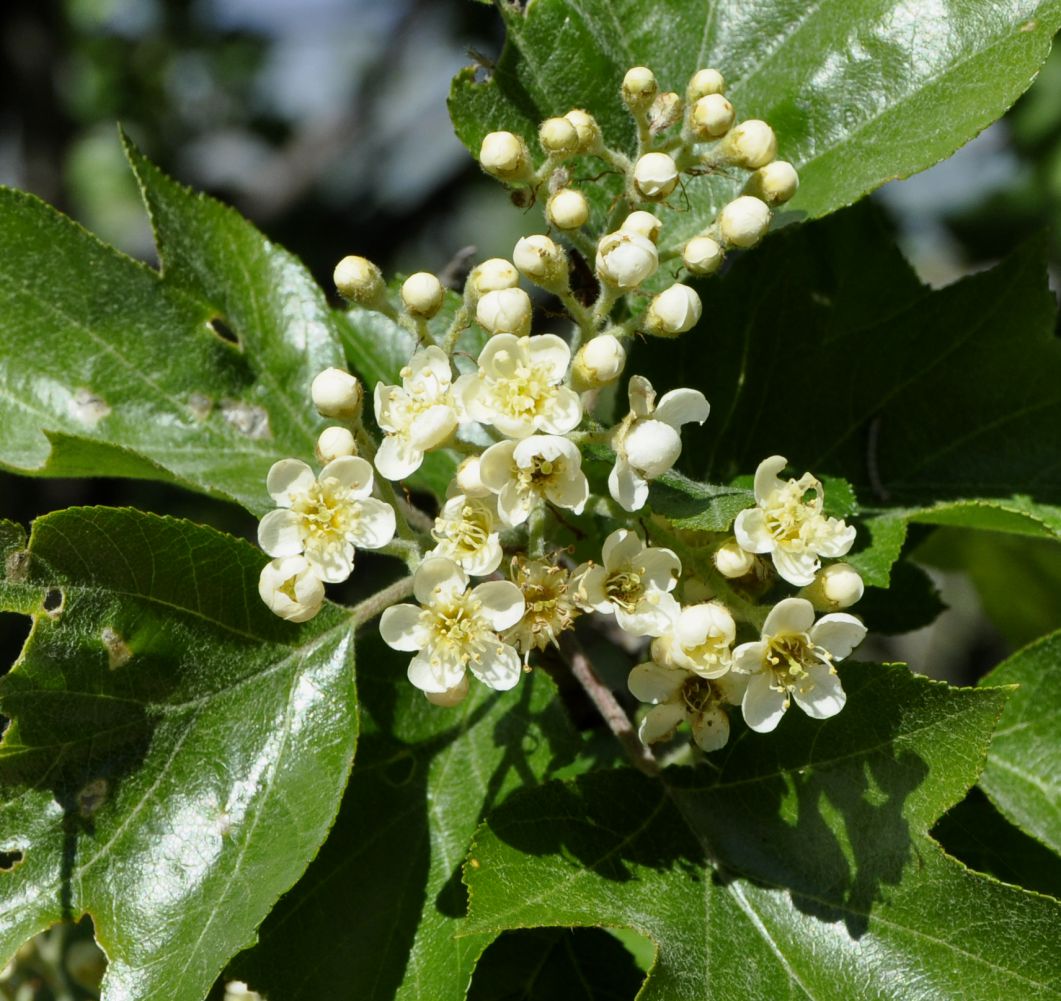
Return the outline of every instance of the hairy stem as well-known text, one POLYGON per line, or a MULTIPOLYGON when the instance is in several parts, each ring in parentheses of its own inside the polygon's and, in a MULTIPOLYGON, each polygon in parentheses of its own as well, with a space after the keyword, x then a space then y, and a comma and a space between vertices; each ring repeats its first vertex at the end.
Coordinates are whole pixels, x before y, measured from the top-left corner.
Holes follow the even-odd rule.
POLYGON ((350 613, 356 628, 360 627, 382 613, 387 608, 410 596, 413 592, 413 576, 399 579, 353 607, 350 613))

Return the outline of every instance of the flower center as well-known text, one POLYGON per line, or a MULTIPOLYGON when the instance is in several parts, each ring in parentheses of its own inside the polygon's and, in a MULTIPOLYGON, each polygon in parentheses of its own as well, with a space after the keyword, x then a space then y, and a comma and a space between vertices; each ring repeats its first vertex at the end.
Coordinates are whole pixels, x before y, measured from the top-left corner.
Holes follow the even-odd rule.
POLYGON ((480 661, 482 648, 493 633, 480 614, 482 604, 469 594, 461 594, 433 604, 423 612, 432 636, 433 663, 473 660, 480 661))
POLYGON ((283 594, 289 598, 292 602, 297 603, 299 600, 296 593, 297 575, 292 575, 283 582, 277 589, 278 592, 283 594))
POLYGON ((605 592, 609 600, 624 611, 632 614, 644 595, 644 587, 642 583, 641 576, 634 568, 629 567, 608 575, 605 584, 605 592))
POLYGON ((543 493, 551 482, 562 476, 564 468, 564 461, 561 457, 549 458, 535 454, 527 467, 517 467, 519 485, 522 490, 543 493))
POLYGON ((292 510, 300 516, 300 525, 304 542, 330 545, 343 542, 356 523, 360 513, 360 506, 349 498, 349 490, 336 479, 330 477, 315 483, 292 504, 292 510))
POLYGON ((474 501, 470 501, 462 507, 458 517, 438 521, 432 531, 433 538, 446 546, 448 550, 456 555, 458 559, 476 554, 487 544, 492 529, 493 521, 489 508, 482 504, 474 501))
POLYGON ((681 686, 680 695, 690 716, 698 715, 719 699, 710 681, 695 675, 690 675, 681 686))
POLYGON ((556 396, 556 389, 551 383, 547 371, 542 367, 519 364, 512 375, 496 377, 492 380, 492 398, 493 407, 507 416, 515 418, 540 416, 544 408, 556 396))
POLYGON ((814 645, 806 633, 786 633, 771 637, 768 642, 766 652, 766 663, 774 675, 774 689, 779 690, 787 690, 802 686, 806 681, 809 668, 821 664, 832 666, 832 657, 824 648, 814 645))
POLYGON ((779 543, 790 549, 803 550, 813 539, 815 527, 821 515, 822 502, 821 485, 814 477, 806 474, 798 480, 791 480, 771 495, 764 511, 766 525, 772 537, 779 543))

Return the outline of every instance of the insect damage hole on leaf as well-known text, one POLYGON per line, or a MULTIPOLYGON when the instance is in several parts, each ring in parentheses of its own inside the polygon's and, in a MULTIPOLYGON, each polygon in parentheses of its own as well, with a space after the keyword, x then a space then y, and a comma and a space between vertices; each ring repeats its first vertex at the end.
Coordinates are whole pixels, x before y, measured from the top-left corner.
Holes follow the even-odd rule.
POLYGON ((43 597, 42 606, 44 610, 51 618, 55 619, 59 617, 62 612, 65 601, 65 595, 59 588, 49 588, 43 597))
POLYGON ((207 321, 207 325, 210 329, 218 338, 241 349, 243 348, 238 337, 226 321, 220 317, 214 317, 207 321))
POLYGON ((23 862, 25 857, 23 851, 18 849, 0 849, 0 872, 10 872, 23 862))

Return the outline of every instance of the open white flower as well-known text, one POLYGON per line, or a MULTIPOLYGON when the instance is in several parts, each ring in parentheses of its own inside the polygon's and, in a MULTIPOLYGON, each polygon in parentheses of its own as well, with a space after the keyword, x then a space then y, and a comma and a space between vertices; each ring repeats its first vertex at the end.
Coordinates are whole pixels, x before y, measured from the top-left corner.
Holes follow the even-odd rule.
POLYGON ((770 555, 778 574, 786 581, 797 586, 810 585, 821 565, 820 557, 841 557, 849 551, 855 538, 855 529, 839 519, 826 517, 823 512, 822 484, 808 472, 798 479, 781 480, 777 475, 788 462, 783 456, 772 456, 759 463, 754 480, 754 493, 757 506, 738 513, 734 526, 734 534, 740 546, 749 552, 770 555))
POLYGON ((629 384, 630 412, 613 432, 610 444, 616 454, 616 462, 609 476, 609 490, 614 500, 629 512, 639 510, 647 501, 649 489, 648 481, 661 475, 672 467, 681 453, 680 427, 692 421, 702 425, 709 415, 709 405, 701 392, 690 389, 677 389, 664 394, 657 404, 652 386, 643 376, 633 376, 629 384))
POLYGON ((294 622, 304 622, 315 616, 322 606, 325 593, 323 584, 303 555, 275 558, 262 569, 259 581, 259 594, 269 609, 282 618, 294 622))
POLYGON ((580 515, 589 497, 589 484, 581 468, 581 455, 577 447, 566 438, 553 435, 534 435, 519 441, 501 442, 490 447, 483 454, 480 461, 480 475, 483 485, 497 495, 499 516, 503 524, 513 527, 526 521, 534 507, 544 500, 580 515))
POLYGON ((669 630, 652 642, 652 659, 663 665, 682 668, 708 679, 720 677, 728 672, 732 663, 732 644, 736 635, 736 625, 730 611, 717 600, 683 607, 669 630))
POLYGON ((866 635, 866 627, 854 616, 841 612, 824 615, 816 623, 814 609, 810 602, 801 598, 785 598, 772 609, 763 624, 761 640, 740 645, 734 650, 733 672, 750 676, 742 701, 743 715, 749 726, 759 732, 770 732, 776 727, 792 699, 810 718, 823 719, 836 715, 844 706, 846 698, 833 664, 847 657, 866 635))
POLYGON ((724 705, 739 705, 747 679, 730 674, 712 680, 681 668, 649 662, 638 665, 631 670, 628 680, 629 691, 639 700, 653 705, 641 721, 638 733, 643 743, 650 744, 669 738, 681 723, 688 721, 696 744, 706 752, 718 750, 727 743, 730 731, 729 717, 724 705))
POLYGON ((315 574, 325 582, 341 582, 348 578, 353 568, 355 548, 378 549, 388 544, 395 535, 395 513, 389 505, 370 496, 373 486, 373 472, 369 463, 360 457, 341 457, 327 464, 316 477, 308 464, 295 459, 280 460, 271 467, 267 479, 267 489, 279 508, 263 517, 258 530, 259 543, 268 556, 285 557, 303 554, 315 574))
POLYGON ((635 532, 620 528, 607 536, 602 549, 603 566, 591 566, 581 578, 579 600, 588 607, 603 614, 614 614, 619 627, 634 636, 659 636, 669 630, 679 613, 679 606, 672 594, 681 572, 681 562, 675 553, 669 549, 646 546, 635 532))
POLYGON ((523 337, 498 333, 487 342, 478 359, 478 372, 460 376, 454 386, 454 393, 470 418, 491 425, 510 438, 524 438, 540 431, 561 436, 575 428, 583 417, 580 396, 562 383, 570 361, 570 347, 560 338, 551 334, 523 337))
POLYGON ((468 575, 450 559, 430 557, 421 564, 414 577, 414 595, 421 606, 405 603, 384 610, 380 625, 381 636, 388 645, 397 650, 418 652, 408 667, 409 681, 426 693, 443 694, 460 687, 468 670, 480 681, 495 690, 509 690, 518 683, 521 673, 521 662, 516 650, 499 638, 498 633, 515 625, 523 617, 525 606, 523 595, 516 585, 507 581, 488 581, 468 590, 468 575))
POLYGON ((425 452, 442 444, 454 431, 458 422, 457 412, 451 392, 451 370, 448 356, 438 347, 433 345, 417 351, 401 372, 403 383, 401 387, 378 383, 375 388, 374 403, 377 422, 386 435, 375 457, 376 468, 387 480, 399 480, 409 476, 421 465, 425 452))
POLYGON ((525 663, 534 649, 544 650, 547 645, 558 645, 558 635, 574 626, 574 621, 581 612, 574 600, 575 582, 569 571, 553 562, 526 559, 518 556, 513 558, 510 571, 512 579, 524 595, 526 610, 520 621, 505 633, 503 638, 523 654, 525 663))
POLYGON ((499 539, 496 499, 491 495, 484 497, 471 497, 458 493, 446 501, 436 520, 431 534, 438 544, 427 556, 445 557, 457 563, 471 576, 485 576, 496 570, 501 562, 503 554, 499 539))

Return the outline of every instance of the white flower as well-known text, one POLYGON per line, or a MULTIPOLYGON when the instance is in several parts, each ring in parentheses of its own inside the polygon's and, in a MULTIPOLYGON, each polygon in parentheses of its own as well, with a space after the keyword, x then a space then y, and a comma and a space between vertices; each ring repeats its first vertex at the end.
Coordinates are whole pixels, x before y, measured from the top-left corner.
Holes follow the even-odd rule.
POLYGON ((676 283, 654 297, 646 313, 644 324, 645 329, 648 333, 665 337, 676 336, 689 330, 699 322, 702 314, 702 303, 696 291, 687 285, 676 283))
POLYGON ((471 576, 485 576, 495 571, 501 563, 503 554, 499 539, 496 499, 492 495, 478 498, 457 494, 446 501, 436 520, 431 534, 438 544, 427 556, 445 557, 457 563, 471 576))
POLYGON ((722 93, 724 89, 724 79, 719 71, 715 69, 708 68, 699 70, 693 75, 689 82, 686 93, 686 98, 690 103, 694 103, 701 98, 710 94, 722 93))
POLYGON ((567 288, 568 282, 568 263, 566 255, 562 248, 547 236, 537 234, 521 238, 514 248, 512 260, 521 273, 529 279, 547 290, 559 292, 567 288))
POLYGON ((267 489, 279 507, 265 516, 259 524, 258 539, 263 550, 272 557, 289 557, 303 553, 314 573, 325 582, 342 582, 352 573, 355 547, 378 550, 392 541, 395 531, 395 513, 389 505, 370 496, 373 485, 372 466, 360 457, 341 457, 327 464, 317 478, 308 465, 296 459, 280 460, 271 467, 267 479, 267 489))
POLYGON ((444 301, 445 291, 438 277, 428 272, 417 272, 407 278, 401 288, 401 297, 408 312, 413 315, 429 319, 438 313, 444 301))
POLYGON ((565 156, 579 151, 579 133, 573 122, 565 118, 555 118, 544 119, 539 128, 539 140, 543 149, 550 154, 565 156))
POLYGON ((664 394, 656 405, 654 391, 648 380, 640 376, 633 376, 629 385, 630 412, 612 434, 611 445, 616 454, 616 461, 608 480, 611 497, 627 511, 633 512, 644 506, 648 496, 648 481, 661 475, 672 467, 681 453, 680 427, 692 421, 702 425, 709 415, 709 405, 701 392, 690 389, 677 389, 664 394))
POLYGON ((770 227, 770 209, 761 199, 748 195, 742 195, 725 205, 719 216, 719 228, 724 241, 729 247, 750 248, 760 241, 770 227))
POLYGON ((339 368, 328 368, 317 375, 311 383, 311 399, 321 416, 352 420, 360 414, 362 402, 362 388, 357 378, 339 368))
POLYGON ((522 139, 508 131, 491 132, 485 136, 481 144, 479 157, 482 168, 499 179, 507 181, 524 180, 531 172, 528 152, 522 139))
POLYGON ((648 239, 655 244, 661 232, 662 224, 658 217, 649 212, 642 210, 637 210, 626 216, 620 227, 621 231, 636 234, 648 239))
POLYGON ((777 160, 767 164, 756 171, 749 180, 746 191, 759 197, 768 204, 773 205, 784 203, 792 198, 798 189, 799 183, 798 173, 791 163, 777 160))
POLYGON ((603 566, 592 566, 582 575, 579 591, 579 600, 588 607, 603 614, 614 614, 618 625, 625 631, 636 636, 659 636, 668 631, 679 613, 679 606, 672 594, 681 572, 681 561, 670 549, 646 546, 635 532, 619 528, 606 538, 602 551, 603 566))
POLYGON ((855 539, 855 529, 839 519, 825 517, 822 512, 823 500, 821 483, 808 472, 799 479, 780 480, 777 475, 788 462, 783 456, 771 456, 760 463, 755 474, 754 495, 758 506, 738 513, 734 526, 734 534, 740 546, 751 553, 770 554, 778 574, 788 583, 798 586, 810 585, 819 568, 821 556, 832 558, 846 555, 855 539))
POLYGON ((575 356, 571 370, 571 380, 573 388, 582 392, 600 388, 618 378, 626 364, 626 352, 621 342, 612 334, 602 333, 585 342, 575 356))
POLYGON ((549 222, 559 229, 567 231, 577 229, 586 223, 589 217, 589 205, 584 195, 579 191, 572 188, 563 188, 554 193, 548 200, 546 208, 546 215, 549 222))
POLYGON ((777 141, 774 131, 767 123, 760 120, 746 120, 729 131, 722 143, 722 154, 732 163, 750 170, 761 168, 774 159, 777 152, 777 141))
POLYGON ((738 579, 747 575, 755 568, 757 562, 754 556, 745 550, 735 541, 731 540, 719 547, 714 554, 713 561, 716 568, 724 577, 731 579, 738 579))
POLYGON ((498 513, 503 524, 513 527, 526 521, 532 509, 544 499, 558 506, 581 514, 589 495, 588 481, 581 469, 581 454, 576 446, 566 438, 552 435, 533 435, 518 442, 508 441, 493 445, 484 452, 480 461, 480 475, 483 485, 498 497, 498 513))
POLYGON ((836 563, 822 569, 815 579, 813 583, 802 589, 799 596, 808 599, 818 611, 837 611, 851 606, 859 601, 864 593, 864 582, 855 568, 845 563, 836 563))
POLYGON ((501 258, 491 258, 479 264, 471 271, 467 284, 468 290, 474 299, 480 297, 490 292, 513 288, 517 286, 519 281, 519 273, 511 262, 501 258))
POLYGON ((375 458, 376 469, 388 480, 400 480, 412 474, 421 464, 426 451, 440 445, 452 434, 458 423, 457 413, 451 393, 451 371, 448 357, 438 346, 431 346, 416 352, 401 373, 403 383, 401 387, 377 383, 374 398, 376 421, 386 434, 375 458))
POLYGON ((315 454, 319 462, 323 465, 337 458, 356 455, 357 451, 356 442, 352 432, 347 428, 339 426, 333 426, 324 429, 318 438, 315 448, 315 454))
POLYGON ((324 599, 324 586, 314 570, 302 555, 275 558, 262 569, 259 581, 259 593, 264 603, 278 616, 291 622, 304 622, 315 616, 320 609, 324 599))
POLYGON ((690 126, 697 139, 706 140, 717 138, 725 134, 732 127, 735 117, 733 105, 719 93, 704 95, 693 104, 690 115, 690 126))
POLYGON ((523 336, 529 333, 532 320, 532 305, 529 295, 523 290, 514 286, 485 292, 478 301, 476 309, 476 319, 480 326, 491 335, 508 334, 523 336))
POLYGON ((711 601, 682 608, 669 629, 652 643, 653 660, 666 666, 679 667, 705 678, 717 678, 729 671, 732 661, 732 644, 736 635, 736 625, 729 610, 719 602, 711 601))
POLYGON ((678 172, 674 160, 666 153, 653 152, 646 154, 638 159, 633 168, 634 187, 644 197, 651 200, 660 200, 673 192, 678 182, 678 172))
POLYGON ((338 292, 345 298, 364 305, 369 305, 379 302, 385 291, 385 282, 379 268, 366 258, 354 255, 350 255, 343 258, 336 266, 333 273, 333 280, 338 292))
POLYGON ((488 341, 479 356, 477 373, 462 375, 454 385, 454 394, 461 402, 468 416, 485 424, 491 424, 508 437, 523 438, 540 431, 561 436, 575 428, 582 419, 581 400, 577 393, 562 384, 570 361, 570 348, 560 337, 550 334, 519 338, 511 334, 497 334, 488 341))
POLYGON ((414 595, 421 606, 400 603, 385 610, 380 623, 380 633, 385 642, 398 651, 418 651, 408 667, 409 681, 426 693, 443 694, 460 687, 467 670, 489 687, 496 690, 509 690, 517 684, 521 673, 520 659, 514 648, 500 639, 498 633, 515 625, 525 613, 524 598, 518 587, 508 581, 488 581, 468 590, 468 577, 458 565, 449 559, 430 557, 421 564, 414 577, 414 595))
POLYGON ((621 84, 621 95, 623 99, 632 109, 646 109, 652 102, 659 90, 657 79, 650 68, 642 66, 636 66, 627 71, 621 84))
POLYGON ((866 628, 857 618, 844 612, 826 614, 816 622, 814 610, 809 601, 801 598, 787 598, 778 603, 767 616, 760 641, 741 644, 734 651, 733 672, 750 676, 742 702, 743 715, 749 726, 760 733, 774 730, 792 700, 811 718, 824 719, 836 715, 844 706, 846 697, 832 664, 845 658, 866 636, 866 628))
POLYGON ((658 267, 658 251, 652 240, 635 232, 622 230, 603 236, 598 244, 595 264, 596 270, 601 279, 621 290, 634 289, 654 274, 658 267))
POLYGON ((505 633, 503 638, 523 654, 525 663, 533 649, 544 650, 548 644, 557 645, 558 634, 574 627, 574 621, 581 612, 575 602, 575 583, 570 572, 555 563, 542 560, 528 560, 517 556, 513 558, 510 570, 512 579, 524 595, 526 610, 520 621, 505 633))
POLYGON ((717 241, 707 236, 697 236, 690 240, 683 249, 682 254, 683 262, 692 274, 703 275, 712 274, 720 268, 724 259, 724 251, 717 241))
POLYGON ((643 718, 639 728, 639 736, 643 743, 650 744, 669 738, 682 722, 689 722, 696 745, 706 752, 721 749, 728 741, 730 726, 725 704, 738 705, 747 679, 730 674, 710 680, 678 667, 666 666, 650 662, 637 665, 631 672, 628 679, 629 690, 638 700, 654 705, 643 718))

